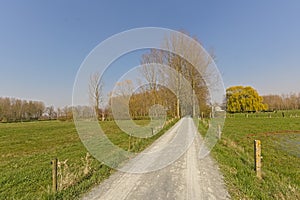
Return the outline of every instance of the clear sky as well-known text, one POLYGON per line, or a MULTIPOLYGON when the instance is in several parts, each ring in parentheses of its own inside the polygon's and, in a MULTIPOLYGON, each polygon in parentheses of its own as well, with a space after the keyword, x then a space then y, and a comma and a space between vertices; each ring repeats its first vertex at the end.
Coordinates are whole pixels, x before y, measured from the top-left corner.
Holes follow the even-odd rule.
POLYGON ((223 76, 224 82, 226 87, 234 85, 250 85, 254 87, 262 94, 300 92, 300 60, 300 1, 294 0, 281 1, 277 0, 251 0, 246 1, 234 0, 219 1, 215 0, 198 1, 156 0, 147 1, 139 0, 121 1, 107 0, 98 1, 54 0, 48 1, 40 0, 32 1, 0 0, 0 96, 7 96, 45 101, 46 105, 64 106, 72 104, 72 89, 77 71, 84 59, 92 49, 102 41, 115 34, 133 28, 150 26, 170 28, 176 30, 184 29, 192 35, 197 36, 206 49, 213 49, 217 57, 217 65, 223 76))

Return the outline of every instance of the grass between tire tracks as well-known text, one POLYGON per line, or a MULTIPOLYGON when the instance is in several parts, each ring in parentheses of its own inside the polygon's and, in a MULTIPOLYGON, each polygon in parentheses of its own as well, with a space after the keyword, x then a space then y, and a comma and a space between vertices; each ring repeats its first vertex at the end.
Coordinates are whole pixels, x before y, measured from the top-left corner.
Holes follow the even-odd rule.
MULTIPOLYGON (((0 124, 0 150, 1 154, 0 161, 0 199, 77 199, 84 193, 107 178, 114 170, 94 159, 88 155, 86 150, 79 138, 73 122, 47 121, 42 122, 10 123, 0 124), (57 156, 60 162, 58 171, 59 190, 55 195, 51 190, 52 185, 50 161, 57 156)), ((100 122, 102 128, 111 141, 126 150, 128 149, 129 136, 121 131, 113 121, 107 121, 105 122, 100 122)), ((132 137, 130 150, 133 152, 139 152, 143 150, 152 143, 174 124, 175 120, 167 126, 166 126, 158 133, 152 137, 147 139, 140 139, 132 137)), ((149 121, 145 120, 139 120, 135 122, 141 125, 146 125, 149 121)))
MULTIPOLYGON (((224 176, 225 182, 232 199, 300 199, 300 132, 300 118, 292 117, 280 117, 272 118, 265 114, 252 114, 246 117, 240 114, 235 114, 226 119, 221 139, 212 150, 211 154, 218 162, 220 169, 224 176), (253 141, 256 139, 261 140, 262 144, 262 173, 263 177, 261 181, 256 177, 254 169, 254 158, 253 141)), ((207 123, 200 122, 199 130, 203 136, 207 129, 207 123)))

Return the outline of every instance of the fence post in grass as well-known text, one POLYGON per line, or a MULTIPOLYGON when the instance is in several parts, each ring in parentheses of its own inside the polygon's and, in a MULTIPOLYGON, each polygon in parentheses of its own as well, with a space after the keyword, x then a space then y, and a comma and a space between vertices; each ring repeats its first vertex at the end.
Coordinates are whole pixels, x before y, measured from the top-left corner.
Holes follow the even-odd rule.
POLYGON ((151 128, 151 131, 153 137, 154 132, 153 128, 151 128))
POLYGON ((218 139, 221 139, 221 127, 222 126, 218 125, 218 131, 217 129, 218 133, 218 139))
POLYGON ((262 178, 261 173, 261 166, 262 168, 261 161, 261 141, 259 140, 254 140, 254 156, 256 176, 260 179, 262 178))
POLYGON ((52 167, 52 190, 55 194, 57 191, 57 169, 58 159, 56 158, 51 161, 52 167))

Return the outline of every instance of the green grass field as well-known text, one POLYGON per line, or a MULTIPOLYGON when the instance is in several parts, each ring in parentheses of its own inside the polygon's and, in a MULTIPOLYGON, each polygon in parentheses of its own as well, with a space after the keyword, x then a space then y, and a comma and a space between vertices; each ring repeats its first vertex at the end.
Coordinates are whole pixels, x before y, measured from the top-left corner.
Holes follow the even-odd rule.
MULTIPOLYGON (((222 135, 222 139, 217 144, 212 151, 212 155, 218 162, 221 170, 224 175, 225 181, 230 194, 233 199, 300 199, 300 118, 293 117, 297 115, 300 116, 299 112, 293 112, 293 116, 283 117, 277 113, 272 113, 274 116, 269 117, 268 113, 258 114, 249 114, 249 117, 244 114, 236 114, 226 118, 225 124, 222 135), (263 177, 261 181, 256 177, 254 169, 254 158, 253 141, 256 139, 261 140, 262 146, 262 173, 263 177)), ((205 132, 205 128, 202 123, 199 128, 203 132, 205 132)))
MULTIPOLYGON (((0 199, 75 199, 109 176, 114 170, 91 158, 86 156, 87 151, 79 139, 73 122, 47 121, 43 122, 9 123, 0 124, 0 199), (61 190, 55 195, 51 193, 51 166, 50 162, 55 156, 62 162, 67 160, 66 165, 61 164, 61 171, 63 179, 59 181, 61 190), (83 173, 88 164, 88 173, 83 173)), ((300 132, 300 118, 291 116, 283 118, 277 113, 270 117, 267 113, 259 114, 249 114, 248 118, 243 114, 236 114, 226 118, 225 125, 221 139, 212 151, 212 155, 216 158, 223 173, 229 191, 233 199, 300 199, 300 132), (253 139, 260 139, 262 143, 263 167, 263 180, 257 179, 254 172, 253 145, 253 139)), ((109 138, 122 148, 128 149, 129 136, 118 129, 114 122, 102 122, 102 126, 109 138)), ((131 151, 137 152, 142 150, 160 136, 162 132, 148 139, 131 138, 131 151)), ((139 120, 138 124, 147 124, 148 121, 139 120)), ((201 124, 200 130, 205 135, 205 128, 201 124)))
MULTIPOLYGON (((0 161, 0 199, 75 199, 95 185, 99 183, 113 172, 113 170, 94 159, 86 155, 87 151, 80 141, 73 122, 47 121, 42 122, 10 123, 4 123, 0 124, 0 150, 1 154, 0 161), (50 161, 57 156, 61 164, 61 176, 58 175, 60 190, 55 196, 51 191, 52 182, 51 177, 51 166, 50 161), (84 173, 86 166, 88 169, 88 173, 84 173), (66 164, 62 163, 66 160, 66 164)), ((129 136, 121 131, 112 120, 108 122, 101 122, 102 127, 107 135, 114 143, 127 150, 129 147, 129 136)), ((173 124, 172 123, 163 129, 163 131, 148 139, 142 139, 130 138, 131 144, 130 150, 137 152, 142 150, 156 139, 168 128, 173 124)), ((147 125, 148 121, 139 120, 137 123, 147 125)))

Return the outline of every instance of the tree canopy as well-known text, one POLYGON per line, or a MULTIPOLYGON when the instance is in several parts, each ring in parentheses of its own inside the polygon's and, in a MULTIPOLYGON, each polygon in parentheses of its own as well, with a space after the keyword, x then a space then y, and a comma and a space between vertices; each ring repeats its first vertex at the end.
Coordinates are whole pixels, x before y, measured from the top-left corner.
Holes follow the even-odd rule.
POLYGON ((227 111, 230 112, 250 112, 263 111, 268 109, 268 105, 263 103, 263 97, 261 97, 255 89, 249 86, 243 87, 245 86, 234 86, 232 87, 231 87, 226 90, 227 106, 227 111))

